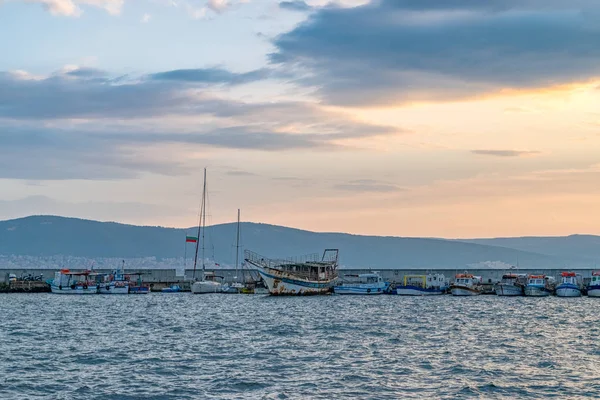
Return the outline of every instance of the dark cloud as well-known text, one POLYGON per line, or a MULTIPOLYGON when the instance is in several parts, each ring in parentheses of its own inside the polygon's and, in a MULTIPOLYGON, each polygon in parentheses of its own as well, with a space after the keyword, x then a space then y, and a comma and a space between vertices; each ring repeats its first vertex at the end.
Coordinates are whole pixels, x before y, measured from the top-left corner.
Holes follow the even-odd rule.
POLYGON ((247 176, 245 177, 252 176, 257 176, 257 174, 248 171, 240 170, 231 170, 226 172, 226 174, 230 176, 243 176, 241 177, 247 176))
POLYGON ((537 151, 529 151, 507 150, 471 150, 471 153, 478 155, 492 156, 499 157, 517 157, 537 155, 541 153, 537 151))
POLYGON ((248 83, 265 79, 270 76, 271 71, 267 69, 261 69, 243 73, 234 73, 224 69, 216 68, 209 68, 205 69, 184 69, 161 72, 150 75, 150 79, 161 81, 173 81, 218 84, 230 84, 232 85, 248 83))
POLYGON ((356 180, 350 181, 346 183, 335 185, 334 188, 338 190, 356 192, 395 192, 404 190, 396 185, 385 182, 380 181, 371 179, 360 179, 356 180))
POLYGON ((272 62, 288 68, 303 68, 307 73, 297 82, 316 88, 321 96, 330 103, 349 105, 382 104, 414 100, 444 100, 491 92, 504 88, 534 88, 587 79, 600 74, 600 31, 596 23, 600 10, 600 3, 582 0, 571 2, 525 0, 480 2, 473 0, 383 0, 352 8, 328 7, 315 11, 305 22, 274 40, 277 51, 271 55, 272 62))
POLYGON ((282 1, 279 3, 279 7, 283 9, 294 11, 301 11, 303 12, 312 10, 313 8, 304 1, 302 0, 294 0, 290 1, 282 1))

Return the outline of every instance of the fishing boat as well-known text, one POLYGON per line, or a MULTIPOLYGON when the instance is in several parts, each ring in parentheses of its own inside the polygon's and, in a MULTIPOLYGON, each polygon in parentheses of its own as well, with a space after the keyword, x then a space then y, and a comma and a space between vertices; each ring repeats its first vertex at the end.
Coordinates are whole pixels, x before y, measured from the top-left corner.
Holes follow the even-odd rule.
POLYGON ((583 286, 582 279, 581 275, 577 274, 574 272, 568 272, 566 271, 561 273, 561 281, 556 287, 556 297, 580 297, 582 293, 583 286))
POLYGON ((587 289, 587 295, 590 297, 600 297, 600 271, 594 271, 593 270, 591 279, 587 289))
POLYGON ((180 286, 176 284, 173 284, 166 288, 164 288, 160 291, 163 293, 174 293, 181 292, 182 290, 180 286))
POLYGON ((134 275, 138 278, 134 281, 129 280, 129 294, 147 294, 150 292, 150 288, 149 284, 143 282, 142 277, 145 273, 143 272, 136 272, 129 275, 134 275))
POLYGON ((378 273, 366 273, 362 274, 354 274, 344 275, 340 285, 334 286, 334 293, 345 295, 375 295, 384 294, 387 290, 389 286, 389 283, 384 281, 378 273))
POLYGON ((246 262, 256 268, 266 285, 271 295, 318 295, 331 293, 338 276, 337 268, 339 249, 326 249, 321 257, 316 254, 286 260, 276 259, 269 259, 246 249, 244 253, 246 262))
POLYGON ((62 269, 62 270, 55 272, 55 276, 51 284, 51 292, 56 294, 79 295, 97 294, 98 290, 96 282, 90 279, 90 276, 97 275, 89 270, 81 272, 72 272, 68 269, 62 269))
POLYGON ((101 294, 129 294, 129 284, 128 280, 126 280, 124 272, 124 259, 121 269, 115 270, 110 274, 104 276, 104 280, 98 284, 98 292, 101 294))
POLYGON ((448 289, 448 285, 446 281, 446 277, 442 274, 428 274, 426 275, 405 275, 403 279, 403 285, 397 285, 392 292, 393 294, 409 296, 441 295, 446 293, 448 289))
POLYGON ((464 273, 455 275, 455 280, 450 286, 450 291, 453 296, 471 296, 480 295, 483 290, 481 283, 481 277, 475 276, 472 274, 464 273))
POLYGON ((554 280, 552 277, 548 277, 545 275, 542 274, 538 275, 529 275, 527 279, 527 283, 524 289, 524 295, 530 297, 543 297, 550 296, 554 291, 554 280))
POLYGON ((204 171, 204 175, 202 199, 199 219, 196 245, 194 262, 193 277, 194 281, 191 285, 191 292, 195 294, 223 293, 223 286, 222 282, 217 281, 214 272, 212 275, 206 272, 205 263, 205 246, 206 216, 207 177, 205 167, 204 171), (202 245, 201 249, 202 269, 202 273, 200 279, 196 278, 196 272, 198 257, 198 252, 200 248, 200 238, 202 245))
POLYGON ((501 281, 494 285, 494 290, 497 296, 520 296, 524 295, 524 289, 527 282, 527 274, 521 274, 507 273, 502 276, 501 281))

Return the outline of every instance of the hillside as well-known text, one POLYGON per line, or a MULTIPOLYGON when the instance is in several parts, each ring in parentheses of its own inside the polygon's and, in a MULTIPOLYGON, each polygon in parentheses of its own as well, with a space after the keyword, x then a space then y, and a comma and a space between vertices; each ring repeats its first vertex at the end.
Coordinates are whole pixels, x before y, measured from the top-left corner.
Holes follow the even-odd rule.
MULTIPOLYGON (((320 252, 325 248, 340 248, 340 263, 345 267, 396 268, 464 268, 468 265, 488 261, 499 261, 514 265, 518 261, 521 267, 541 268, 550 266, 565 265, 587 267, 586 259, 567 252, 553 253, 534 251, 524 245, 519 249, 487 244, 438 239, 364 236, 339 233, 318 233, 271 225, 252 223, 241 223, 242 248, 252 250, 269 257, 285 257, 320 252)), ((65 255, 90 258, 103 257, 135 258, 140 257, 173 258, 184 257, 185 233, 192 234, 194 230, 141 226, 50 216, 33 216, 0 222, 0 254, 38 256, 65 255)), ((223 265, 234 265, 236 224, 223 224, 209 227, 206 231, 206 257, 212 258, 223 265)), ((187 244, 188 258, 193 254, 194 246, 187 244)))

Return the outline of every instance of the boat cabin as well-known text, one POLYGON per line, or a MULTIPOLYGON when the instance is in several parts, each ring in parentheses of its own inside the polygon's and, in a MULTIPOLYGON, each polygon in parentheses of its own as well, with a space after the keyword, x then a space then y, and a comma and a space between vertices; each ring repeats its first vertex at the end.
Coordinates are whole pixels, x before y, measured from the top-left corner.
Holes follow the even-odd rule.
POLYGON ((384 281, 378 274, 374 273, 366 273, 364 274, 352 274, 344 275, 343 280, 344 283, 355 284, 374 284, 379 283, 384 281))
POLYGON ((580 276, 574 272, 562 272, 561 275, 561 282, 564 283, 576 285, 579 285, 581 281, 580 276))
POLYGON ((528 279, 527 284, 533 286, 545 286, 546 284, 546 276, 544 275, 529 275, 528 279))
POLYGON ((600 286, 600 271, 594 271, 593 273, 592 271, 592 276, 590 280, 589 286, 600 286))
POLYGON ((459 285, 468 286, 473 285, 479 282, 482 279, 479 277, 477 277, 471 274, 458 274, 456 275, 455 276, 454 285, 459 285))
POLYGON ((404 286, 413 286, 423 288, 437 288, 446 287, 446 277, 442 274, 430 274, 426 275, 404 275, 404 286))

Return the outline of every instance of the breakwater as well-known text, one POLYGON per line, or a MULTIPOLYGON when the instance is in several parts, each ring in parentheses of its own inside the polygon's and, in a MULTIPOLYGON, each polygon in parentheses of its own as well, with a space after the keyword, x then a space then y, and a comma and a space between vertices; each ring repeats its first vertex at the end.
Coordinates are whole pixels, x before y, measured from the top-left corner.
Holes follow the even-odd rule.
MULTIPOLYGON (((405 275, 420 275, 428 273, 443 273, 447 278, 452 279, 456 273, 463 273, 465 268, 449 269, 366 269, 340 269, 339 273, 342 278, 346 275, 377 271, 385 281, 400 283, 405 275)), ((131 274, 135 272, 141 272, 143 281, 159 287, 167 286, 171 284, 181 284, 192 279, 194 273, 192 269, 186 269, 185 273, 174 269, 125 269, 125 274, 131 274)), ((57 269, 0 269, 0 282, 8 283, 10 274, 14 274, 18 278, 29 275, 36 276, 43 275, 43 280, 52 279, 57 269)), ((593 269, 548 268, 549 269, 528 269, 510 270, 514 273, 535 274, 543 274, 556 277, 563 271, 569 270, 581 274, 584 279, 591 277, 593 269)), ((499 281, 506 270, 496 269, 468 269, 469 273, 482 277, 484 283, 493 283, 499 281)), ((218 276, 222 276, 225 282, 232 282, 236 280, 236 269, 210 269, 209 272, 213 272, 218 276)), ((238 281, 244 276, 248 279, 250 272, 247 270, 237 270, 238 281)), ((113 270, 103 269, 93 270, 99 273, 111 273, 113 270)), ((201 270, 196 270, 196 277, 201 277, 201 270)), ((257 276, 256 271, 252 271, 253 277, 257 276)))

